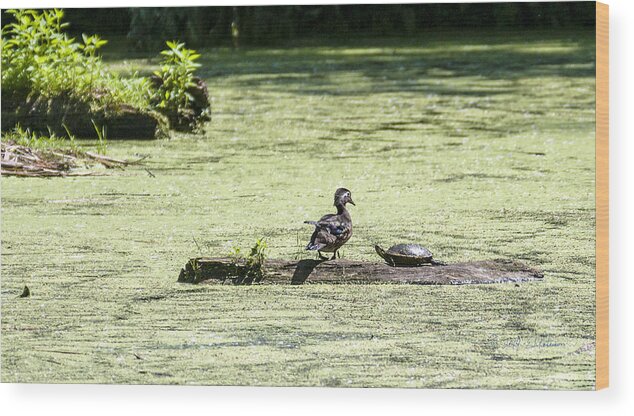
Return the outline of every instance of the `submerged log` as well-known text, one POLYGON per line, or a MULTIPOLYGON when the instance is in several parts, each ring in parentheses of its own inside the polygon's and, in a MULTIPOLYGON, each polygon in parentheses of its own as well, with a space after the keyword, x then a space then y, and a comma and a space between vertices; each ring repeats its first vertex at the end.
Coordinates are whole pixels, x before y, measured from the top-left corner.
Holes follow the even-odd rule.
POLYGON ((390 283, 403 284, 446 285, 479 284, 513 282, 525 282, 543 279, 543 273, 517 261, 500 259, 496 260, 467 262, 443 265, 412 267, 393 267, 383 263, 343 260, 324 261, 308 259, 294 261, 275 259, 267 260, 260 273, 255 273, 243 262, 236 262, 230 258, 194 258, 189 261, 180 273, 178 281, 187 283, 246 284, 305 284, 316 283, 345 284, 390 283))

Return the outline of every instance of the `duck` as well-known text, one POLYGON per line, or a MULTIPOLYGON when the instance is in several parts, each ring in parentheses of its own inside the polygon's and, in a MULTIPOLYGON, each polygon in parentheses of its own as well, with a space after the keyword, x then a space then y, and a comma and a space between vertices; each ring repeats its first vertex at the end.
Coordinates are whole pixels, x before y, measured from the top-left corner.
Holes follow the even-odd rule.
POLYGON ((317 251, 321 260, 328 260, 328 258, 322 254, 322 251, 334 253, 330 260, 336 259, 338 255, 338 250, 349 240, 352 235, 352 220, 350 214, 346 208, 347 203, 357 206, 353 201, 349 190, 345 188, 338 188, 335 193, 334 198, 334 205, 337 209, 337 214, 326 214, 317 221, 305 221, 306 224, 314 225, 315 229, 305 250, 317 251))

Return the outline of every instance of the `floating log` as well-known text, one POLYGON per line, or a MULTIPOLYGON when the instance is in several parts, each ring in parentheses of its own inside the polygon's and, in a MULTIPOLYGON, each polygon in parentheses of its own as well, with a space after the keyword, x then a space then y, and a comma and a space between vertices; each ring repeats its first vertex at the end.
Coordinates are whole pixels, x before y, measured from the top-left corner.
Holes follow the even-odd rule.
POLYGON ((379 283, 435 285, 451 285, 538 281, 544 277, 541 272, 517 261, 500 259, 496 260, 467 262, 443 265, 412 267, 393 267, 383 263, 348 260, 317 260, 307 259, 296 261, 273 259, 266 260, 262 269, 256 273, 243 261, 236 261, 230 258, 202 258, 192 258, 181 271, 177 281, 186 283, 245 284, 290 284, 294 285, 318 283, 341 284, 356 284, 379 283))

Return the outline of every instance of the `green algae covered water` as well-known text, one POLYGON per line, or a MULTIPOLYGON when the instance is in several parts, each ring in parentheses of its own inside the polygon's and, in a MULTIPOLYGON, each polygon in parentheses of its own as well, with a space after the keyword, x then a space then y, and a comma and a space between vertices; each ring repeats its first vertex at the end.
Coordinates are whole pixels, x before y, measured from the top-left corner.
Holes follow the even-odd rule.
MULTIPOLYGON (((109 154, 116 157, 148 156, 144 165, 111 172, 110 176, 57 179, 2 178, 2 382, 109 383, 452 388, 590 389, 594 387, 595 178, 594 159, 595 98, 594 32, 582 33, 452 36, 398 40, 367 40, 326 46, 204 51, 200 75, 207 80, 213 100, 213 119, 199 135, 177 134, 169 140, 109 142, 109 154), (217 286, 177 284, 178 271, 191 256, 228 254, 232 246, 250 247, 258 237, 267 237, 270 257, 309 258, 303 248, 313 230, 302 222, 332 211, 332 194, 339 185, 349 188, 357 205, 351 208, 355 234, 341 252, 345 258, 378 260, 372 246, 414 241, 430 248, 438 259, 449 262, 495 258, 516 258, 544 270, 545 280, 535 283, 448 287, 381 285, 217 286), (31 289, 32 297, 18 298, 25 284, 31 289)), ((129 61, 111 60, 113 68, 151 70, 145 60, 129 61)))

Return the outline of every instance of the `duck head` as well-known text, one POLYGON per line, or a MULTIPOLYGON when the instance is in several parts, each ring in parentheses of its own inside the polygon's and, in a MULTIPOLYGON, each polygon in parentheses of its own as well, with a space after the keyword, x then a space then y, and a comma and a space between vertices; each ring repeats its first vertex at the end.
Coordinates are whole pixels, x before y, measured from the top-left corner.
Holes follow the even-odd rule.
POLYGON ((351 193, 348 189, 344 188, 340 188, 336 190, 334 198, 334 205, 337 206, 344 206, 344 208, 347 203, 351 203, 352 205, 356 205, 353 201, 351 197, 351 193))

